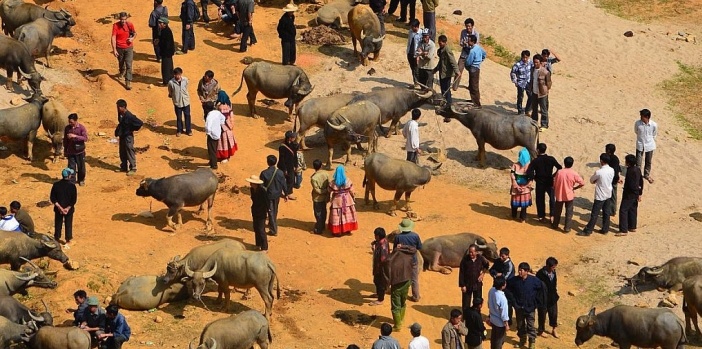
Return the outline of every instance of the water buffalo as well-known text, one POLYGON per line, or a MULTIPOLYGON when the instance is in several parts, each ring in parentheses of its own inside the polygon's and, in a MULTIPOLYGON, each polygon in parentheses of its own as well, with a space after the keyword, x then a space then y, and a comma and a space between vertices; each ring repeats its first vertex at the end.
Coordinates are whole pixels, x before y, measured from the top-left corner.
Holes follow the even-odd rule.
POLYGON ((422 247, 419 251, 422 255, 424 260, 423 267, 424 271, 428 270, 433 271, 440 272, 444 274, 450 274, 453 267, 459 267, 462 260, 471 244, 476 244, 479 252, 492 262, 499 258, 498 249, 494 238, 491 243, 481 236, 473 233, 458 233, 460 234, 438 236, 427 239, 423 242, 422 247))
POLYGON ((431 90, 421 92, 398 87, 389 87, 385 88, 379 88, 367 93, 355 96, 348 104, 352 104, 362 101, 368 101, 375 104, 380 108, 382 117, 381 123, 392 122, 385 136, 389 137, 391 130, 394 129, 394 132, 397 136, 397 126, 402 116, 411 110, 420 106, 428 102, 432 102, 435 93, 431 90))
POLYGON ((18 324, 0 315, 0 347, 5 348, 10 348, 28 339, 31 334, 35 333, 38 328, 33 320, 26 324, 18 324))
POLYGON ((47 257, 59 261, 66 265, 70 258, 64 254, 59 243, 52 237, 41 234, 35 234, 35 238, 31 238, 24 234, 20 234, 13 232, 0 231, 0 264, 9 263, 12 270, 18 271, 22 265, 29 260, 43 257, 47 257))
POLYGON ((169 209, 167 215, 167 225, 175 231, 182 225, 182 217, 180 213, 181 208, 186 207, 199 206, 198 215, 202 212, 204 203, 207 202, 207 216, 206 227, 208 232, 212 230, 211 211, 218 185, 218 179, 214 172, 208 168, 201 168, 193 172, 157 179, 148 178, 143 180, 136 192, 136 196, 147 197, 152 197, 166 204, 169 209), (173 216, 177 216, 178 225, 174 224, 172 220, 173 216))
POLYGON ((75 25, 75 22, 71 16, 66 19, 53 19, 45 16, 37 19, 32 22, 24 24, 15 31, 13 37, 19 41, 24 43, 32 56, 37 57, 44 56, 46 59, 46 66, 51 67, 49 60, 54 38, 59 36, 71 38, 72 34, 70 30, 72 25, 75 25))
POLYGON ((286 65, 276 65, 265 62, 254 62, 244 69, 239 87, 232 94, 232 96, 236 95, 242 88, 243 82, 245 79, 248 89, 247 98, 251 116, 257 118, 255 111, 255 100, 259 91, 265 96, 272 99, 279 99, 288 98, 284 104, 288 109, 288 117, 292 121, 292 110, 315 88, 311 84, 305 72, 300 68, 296 66, 286 65))
POLYGON ((7 295, 2 295, 0 298, 0 315, 15 323, 21 324, 31 321, 35 321, 38 326, 53 326, 53 318, 46 303, 42 300, 44 306, 46 311, 38 314, 33 311, 18 301, 14 297, 7 295))
POLYGON ((4 36, 0 36, 0 67, 5 67, 7 74, 6 89, 11 91, 13 89, 12 84, 13 74, 17 71, 17 83, 20 84, 20 79, 23 77, 29 80, 29 87, 36 93, 41 93, 40 85, 42 80, 41 76, 36 69, 33 58, 25 44, 13 38, 4 36))
POLYGON ((593 307, 588 314, 579 317, 576 322, 576 332, 575 344, 579 346, 590 339, 595 335, 607 337, 617 344, 620 349, 629 349, 633 346, 644 348, 683 349, 686 338, 682 321, 669 309, 656 308, 650 309, 619 305, 596 315, 593 307))
POLYGON ((181 283, 169 283, 161 277, 157 276, 131 276, 122 283, 116 292, 112 297, 111 304, 115 304, 122 308, 130 310, 147 310, 157 308, 163 304, 175 301, 185 300, 189 298, 187 288, 181 283))
POLYGON ((91 341, 90 334, 86 331, 82 329, 74 327, 43 327, 38 330, 36 334, 24 340, 28 341, 29 347, 33 349, 91 349, 91 341))
POLYGON ((702 275, 702 258, 692 257, 677 257, 671 259, 662 265, 653 267, 643 267, 637 274, 628 280, 633 290, 636 291, 637 283, 652 283, 661 288, 665 288, 679 291, 682 287, 683 281, 688 278, 697 275, 702 275))
POLYGON ((64 130, 68 123, 67 118, 69 114, 68 110, 59 102, 55 99, 51 99, 43 105, 41 114, 42 116, 42 125, 48 136, 51 141, 54 155, 53 159, 53 163, 56 163, 63 150, 63 144, 64 130))
POLYGON ((57 287, 57 283, 49 279, 40 268, 30 262, 33 268, 27 272, 17 272, 4 269, 0 269, 0 295, 10 296, 17 293, 26 294, 26 289, 33 286, 52 289, 57 287))
POLYGON ((338 109, 348 104, 358 94, 350 93, 344 93, 325 97, 320 97, 306 100, 296 109, 296 114, 300 124, 298 131, 298 139, 301 149, 306 149, 305 140, 305 133, 314 125, 323 128, 330 116, 338 109))
POLYGON ((378 18, 370 7, 366 5, 355 5, 348 13, 348 22, 351 32, 351 36, 354 49, 354 54, 358 56, 363 66, 367 66, 369 63, 368 55, 372 52, 374 55, 372 61, 378 61, 382 44, 385 37, 384 33, 381 33, 381 26, 378 18), (357 47, 357 41, 360 41, 361 47, 361 52, 359 56, 357 47))
POLYGON ((356 103, 347 105, 335 111, 327 121, 324 130, 324 134, 328 148, 328 158, 327 167, 331 169, 334 145, 341 142, 346 148, 346 163, 350 162, 351 148, 351 143, 357 144, 360 150, 360 143, 363 136, 367 137, 369 144, 367 154, 377 151, 377 137, 376 128, 380 121, 381 116, 379 108, 373 103, 366 101, 356 103))
MULTIPOLYGON (((268 320, 259 312, 254 310, 249 310, 229 317, 216 320, 206 325, 201 334, 199 344, 196 349, 213 349, 217 348, 228 349, 246 349, 253 348, 254 342, 262 349, 267 349, 272 339, 268 320)), ((188 349, 193 349, 192 342, 191 342, 188 349)))
POLYGON ((33 161, 33 146, 41 121, 41 112, 43 105, 47 100, 45 97, 35 93, 29 101, 30 102, 20 106, 0 110, 0 135, 14 140, 20 140, 27 141, 22 144, 26 146, 26 158, 33 161))
POLYGON ((532 119, 522 115, 509 115, 486 109, 468 109, 464 112, 456 110, 453 106, 449 109, 437 109, 436 114, 444 116, 444 122, 450 122, 451 119, 456 119, 462 124, 469 129, 475 138, 478 146, 478 153, 476 157, 481 166, 485 166, 485 158, 486 160, 485 147, 486 143, 499 150, 505 150, 520 146, 526 147, 534 158, 536 155, 536 144, 538 143, 539 131, 538 124, 532 119))
POLYGON ((12 36, 17 28, 24 24, 29 23, 41 18, 45 18, 53 20, 65 20, 70 22, 72 27, 76 24, 71 14, 63 9, 59 11, 53 11, 48 9, 48 5, 43 8, 40 6, 30 3, 26 3, 21 0, 3 0, 0 9, 0 17, 2 20, 2 27, 5 34, 12 36))
POLYGON ((372 196, 375 210, 379 208, 375 193, 375 184, 386 190, 394 190, 393 206, 389 213, 394 216, 397 209, 397 204, 404 192, 406 203, 406 210, 411 213, 410 199, 411 193, 418 187, 427 184, 431 179, 432 173, 428 168, 419 166, 411 162, 404 160, 394 159, 382 153, 374 153, 365 158, 364 165, 365 174, 363 184, 366 188, 364 197, 366 204, 369 204, 369 192, 372 196))
POLYGON ((688 335, 692 332, 691 327, 691 323, 694 324, 697 334, 702 336, 702 333, 699 328, 698 321, 698 314, 702 314, 702 275, 697 275, 685 279, 682 285, 683 295, 683 311, 685 315, 686 331, 688 335))
POLYGON ((235 251, 243 251, 247 249, 245 247, 241 242, 230 239, 225 239, 209 244, 196 247, 192 249, 181 259, 179 255, 174 257, 167 263, 166 272, 163 278, 165 283, 171 283, 177 281, 186 276, 184 268, 186 264, 193 270, 200 270, 205 264, 208 258, 215 252, 224 248, 235 251))
POLYGON ((253 251, 238 251, 227 249, 219 249, 211 255, 200 270, 194 271, 185 264, 185 273, 189 279, 188 283, 189 289, 195 299, 199 299, 204 290, 207 279, 211 279, 218 284, 218 302, 222 299, 223 294, 225 299, 224 308, 228 306, 230 299, 230 293, 229 286, 247 289, 256 288, 265 303, 265 312, 266 318, 270 318, 272 311, 274 283, 277 291, 276 297, 280 298, 280 288, 274 265, 267 254, 253 251))
POLYGON ((316 14, 316 25, 327 25, 339 29, 343 27, 343 19, 347 19, 349 11, 353 8, 356 0, 334 0, 319 8, 316 14))

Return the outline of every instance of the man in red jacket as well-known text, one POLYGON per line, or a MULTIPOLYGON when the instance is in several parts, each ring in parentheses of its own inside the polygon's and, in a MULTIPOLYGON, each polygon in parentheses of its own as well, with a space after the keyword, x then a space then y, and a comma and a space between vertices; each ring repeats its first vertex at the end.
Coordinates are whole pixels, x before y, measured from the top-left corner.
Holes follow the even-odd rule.
POLYGON ((125 11, 119 14, 119 21, 113 24, 111 42, 113 53, 118 59, 119 67, 119 71, 118 79, 120 80, 125 79, 125 87, 127 90, 131 90, 133 53, 133 43, 135 39, 136 33, 134 26, 131 22, 127 21, 128 15, 125 11))

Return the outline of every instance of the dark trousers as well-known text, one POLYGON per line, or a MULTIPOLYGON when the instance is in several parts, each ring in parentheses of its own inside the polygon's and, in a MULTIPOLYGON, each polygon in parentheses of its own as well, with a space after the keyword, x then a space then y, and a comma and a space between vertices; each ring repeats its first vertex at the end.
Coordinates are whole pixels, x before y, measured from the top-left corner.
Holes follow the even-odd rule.
POLYGON ((190 29, 185 29, 186 24, 183 24, 182 33, 182 49, 183 53, 187 53, 188 50, 194 50, 195 48, 195 42, 194 27, 195 26, 191 25, 190 29))
POLYGON ((277 198, 273 200, 269 199, 268 204, 268 223, 271 234, 276 235, 278 226, 277 225, 277 219, 278 209, 280 198, 277 198))
POLYGON ((411 20, 415 19, 416 12, 415 7, 416 9, 416 0, 400 0, 400 18, 404 21, 407 19, 411 20), (407 10, 409 6, 409 19, 407 16, 407 10))
POLYGON ((490 340, 490 349, 502 349, 506 338, 506 328, 497 326, 493 324, 492 325, 490 340))
POLYGON ((55 239, 58 240, 62 237, 62 228, 65 222, 65 232, 66 242, 72 241, 72 228, 73 216, 74 212, 69 210, 69 214, 64 215, 55 211, 54 210, 55 215, 54 216, 54 228, 55 226, 54 235, 55 239))
POLYGON ((85 161, 85 152, 78 154, 66 155, 68 162, 68 167, 72 169, 76 172, 77 176, 77 181, 82 183, 85 179, 86 174, 85 161))
POLYGON ((209 23, 210 22, 210 18, 208 14, 207 5, 208 7, 209 2, 211 2, 217 6, 218 7, 219 7, 223 4, 218 0, 201 0, 202 16, 202 18, 205 23, 209 23))
POLYGON ((423 18, 424 26, 425 28, 429 28, 432 41, 436 42, 436 27, 435 12, 431 12, 423 11, 423 18))
POLYGON ((480 68, 470 67, 468 68, 469 74, 469 83, 468 87, 472 103, 476 106, 481 107, 480 98, 480 90, 479 86, 480 76, 480 68))
POLYGON ((191 117, 190 104, 181 108, 176 106, 174 106, 176 116, 177 132, 179 134, 183 132, 190 134, 192 133, 191 124, 191 117), (183 115, 185 120, 185 123, 183 123, 183 115))
POLYGON ((282 65, 290 65, 295 64, 296 58, 296 45, 295 41, 281 41, 282 49, 282 65))
POLYGON ((548 128, 549 125, 547 99, 547 96, 539 98, 537 93, 531 93, 529 97, 529 101, 531 108, 531 118, 535 121, 539 122, 539 108, 541 112, 541 119, 540 126, 548 128))
POLYGON ((418 66, 416 57, 412 54, 407 54, 407 59, 411 70, 413 82, 415 85, 417 82, 418 66))
POLYGON ((252 25, 248 24, 249 25, 241 25, 241 35, 240 52, 245 52, 247 49, 247 45, 249 44, 249 40, 250 40, 250 44, 254 44, 258 42, 257 41, 252 25))
POLYGON ((418 300, 421 298, 420 294, 419 279, 418 281, 419 271, 418 262, 414 261, 412 265, 411 284, 412 297, 416 300, 418 300))
POLYGON ((546 315, 548 315, 549 321, 549 326, 555 329, 558 325, 558 308, 557 303, 543 308, 537 309, 538 321, 538 327, 537 332, 540 334, 545 331, 545 327, 546 315))
POLYGON ((313 211, 315 219, 315 223, 314 232, 316 234, 320 234, 324 233, 325 229, 325 225, 327 217, 327 202, 313 202, 313 211))
POLYGON ((295 180, 296 175, 294 171, 295 170, 288 170, 285 175, 286 183, 286 187, 284 191, 285 196, 286 195, 292 195, 294 190, 295 180))
POLYGON ((397 9, 399 4, 400 4, 400 0, 390 0, 389 5, 387 12, 390 15, 394 15, 394 14, 397 9))
POLYGON ((380 275, 374 275, 373 280, 376 289, 377 299, 379 302, 383 302, 385 298, 385 294, 387 289, 387 284, 386 279, 382 273, 378 274, 380 275))
POLYGON ((257 247, 264 251, 268 250, 268 245, 267 236, 265 230, 266 216, 264 215, 261 217, 253 217, 253 228, 255 236, 255 243, 257 247))
POLYGON ((160 35, 160 30, 157 25, 157 27, 152 27, 152 42, 156 59, 157 61, 161 59, 160 51, 160 47, 159 46, 156 42, 155 40, 159 39, 160 35))
POLYGON ((611 203, 610 204, 610 216, 615 216, 616 214, 617 205, 618 197, 617 193, 618 189, 618 182, 617 184, 616 182, 612 184, 612 195, 610 199, 611 203))
POLYGON ((573 200, 569 201, 555 201, 555 208, 553 213, 553 217, 552 228, 558 228, 560 221, 561 215, 563 211, 563 207, 565 206, 565 223, 564 228, 565 232, 570 231, 572 222, 574 202, 573 200))
POLYGON ((408 151, 407 154, 406 160, 412 162, 416 164, 418 164, 418 155, 416 151, 408 151))
POLYGON ((100 346, 103 349, 121 349, 124 342, 128 341, 127 338, 121 335, 116 335, 112 337, 107 337, 107 338, 103 343, 105 344, 100 346))
POLYGON ((524 114, 525 112, 526 111, 531 110, 531 101, 529 93, 527 93, 525 88, 517 87, 517 106, 518 114, 524 114), (523 106, 524 97, 525 93, 527 97, 526 107, 524 109, 523 106))
MULTIPOLYGON (((526 220, 527 214, 527 208, 526 206, 522 206, 520 211, 519 214, 519 218, 523 220, 526 220)), ((517 218, 517 214, 519 207, 515 206, 511 206, 511 214, 512 218, 517 218)))
POLYGON ((478 285, 480 286, 473 286, 477 289, 471 291, 469 286, 465 293, 464 291, 462 294, 462 309, 461 309, 464 314, 466 314, 469 309, 471 308, 472 304, 472 299, 478 298, 482 298, 482 285, 478 285))
POLYGON ((124 171, 137 169, 136 159, 134 147, 134 135, 127 135, 125 136, 119 137, 119 155, 121 163, 120 164, 120 170, 124 171))
POLYGON ((173 71, 174 67, 173 58, 172 56, 168 57, 162 57, 161 60, 161 69, 162 81, 164 85, 167 85, 169 81, 173 78, 173 71))
POLYGON ((587 225, 584 230, 585 233, 591 233, 593 230, 600 212, 601 210, 603 218, 602 232, 606 234, 609 230, 610 222, 610 216, 609 214, 610 210, 609 206, 612 202, 608 199, 603 201, 597 200, 594 201, 590 218, 587 225))
POLYGON ((446 101, 446 107, 450 107, 452 103, 451 84, 451 76, 441 79, 439 79, 439 81, 441 92, 444 97, 446 101))
POLYGON ((432 89, 433 85, 433 71, 429 69, 417 69, 417 78, 418 82, 425 85, 430 89, 432 89))
POLYGON ((630 230, 635 230, 637 227, 637 222, 638 198, 622 198, 621 203, 619 214, 620 214, 619 221, 619 231, 627 233, 630 230))
POLYGON ((380 24, 381 36, 384 36, 386 32, 385 25, 385 15, 381 12, 377 12, 375 13, 378 19, 380 24))
POLYGON ((516 313, 516 318, 518 330, 517 329, 517 334, 520 340, 524 339, 528 336, 529 342, 535 342, 535 340, 537 333, 535 326, 535 311, 527 312, 523 309, 515 309, 516 313))
POLYGON ((125 77, 125 81, 132 81, 133 76, 132 71, 132 65, 134 53, 132 47, 122 49, 117 47, 118 56, 119 74, 125 77))
POLYGON ((216 151, 218 143, 218 140, 212 139, 208 134, 207 139, 207 150, 209 162, 209 165, 211 169, 216 169, 218 168, 218 164, 216 155, 216 151))
POLYGON ((642 151, 636 150, 636 156, 637 166, 644 169, 643 174, 644 179, 648 179, 650 175, 652 160, 654 150, 648 151, 642 151), (642 162, 645 161, 644 165, 642 168, 642 162))
POLYGON ((537 211, 537 218, 546 218, 545 207, 545 195, 548 194, 549 198, 549 216, 553 216, 553 208, 555 204, 555 199, 552 186, 539 185, 537 182, 535 190, 536 193, 535 196, 537 211))

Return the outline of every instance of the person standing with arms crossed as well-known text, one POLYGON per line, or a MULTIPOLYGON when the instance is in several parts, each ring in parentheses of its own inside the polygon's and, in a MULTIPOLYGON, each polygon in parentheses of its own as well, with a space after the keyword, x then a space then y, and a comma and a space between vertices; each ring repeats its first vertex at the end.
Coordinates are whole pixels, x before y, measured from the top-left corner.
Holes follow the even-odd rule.
POLYGON ((635 121, 635 132, 637 137, 636 144, 636 156, 637 166, 641 169, 643 164, 643 178, 647 180, 650 184, 653 184, 654 180, 650 175, 651 170, 653 153, 656 148, 655 138, 657 137, 658 129, 657 123, 651 120, 651 112, 647 109, 642 109, 640 112, 640 120, 635 121))
POLYGON ((65 240, 64 249, 70 249, 70 242, 73 240, 72 231, 73 216, 75 211, 75 205, 77 201, 77 190, 75 185, 69 179, 74 172, 71 168, 65 168, 62 172, 62 179, 54 183, 51 189, 50 196, 50 200, 54 207, 54 236, 56 241, 60 241, 63 226, 65 222, 65 240))
POLYGON ((78 123, 78 116, 75 112, 68 115, 68 124, 64 130, 63 147, 64 145, 64 153, 68 160, 68 167, 72 169, 77 173, 77 177, 73 182, 78 182, 80 186, 84 186, 86 173, 85 162, 85 156, 86 148, 85 143, 88 139, 87 129, 82 124, 78 123))
POLYGON ((283 9, 284 14, 281 17, 278 23, 277 30, 280 40, 281 38, 282 54, 282 65, 295 65, 296 57, 296 30, 294 21, 295 19, 295 12, 299 8, 290 2, 283 9))
POLYGON ((538 321, 538 334, 543 337, 547 337, 545 329, 546 314, 549 319, 549 324, 552 328, 551 335, 556 338, 559 338, 556 329, 558 325, 558 303, 559 298, 557 287, 557 280, 556 269, 558 265, 558 260, 553 257, 548 257, 545 266, 537 272, 536 277, 541 280, 546 287, 546 303, 537 309, 538 321))
POLYGON ((546 219, 545 202, 545 197, 547 193, 549 197, 549 217, 553 217, 553 209, 555 205, 555 201, 553 180, 554 176, 562 167, 554 157, 546 154, 547 146, 545 143, 538 143, 537 148, 538 155, 529 165, 526 172, 528 177, 536 182, 536 196, 537 216, 539 221, 543 223, 551 223, 550 219, 546 219), (554 174, 554 167, 556 171, 554 174))
POLYGON ((113 24, 111 40, 113 55, 118 58, 119 72, 117 79, 125 81, 125 90, 131 90, 133 56, 134 56, 133 47, 133 43, 137 34, 133 24, 127 20, 128 16, 127 12, 120 12, 118 22, 113 24))
POLYGON ((162 17, 158 19, 158 23, 160 30, 160 34, 158 42, 161 59, 161 66, 162 84, 166 87, 173 76, 174 63, 173 65, 173 57, 176 51, 174 39, 172 31, 168 25, 170 20, 166 17, 162 17))
POLYGON ((462 308, 464 313, 471 307, 471 299, 482 298, 482 294, 483 278, 489 267, 489 263, 487 259, 478 253, 476 244, 471 244, 465 254, 461 261, 459 269, 459 278, 458 282, 462 293, 462 308))

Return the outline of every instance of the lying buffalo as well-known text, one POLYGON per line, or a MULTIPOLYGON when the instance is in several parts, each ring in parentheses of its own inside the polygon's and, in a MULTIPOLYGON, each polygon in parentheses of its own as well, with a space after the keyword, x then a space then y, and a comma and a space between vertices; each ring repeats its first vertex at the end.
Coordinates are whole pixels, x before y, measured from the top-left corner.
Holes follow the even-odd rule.
POLYGON ((218 179, 214 172, 208 168, 201 168, 193 172, 157 179, 148 178, 143 180, 136 192, 136 196, 147 197, 152 197, 166 204, 169 209, 167 215, 167 225, 175 231, 182 225, 182 216, 179 211, 184 207, 199 206, 198 214, 202 213, 204 203, 207 202, 207 216, 206 227, 208 232, 212 230, 211 212, 218 185, 218 179), (177 216, 178 225, 174 224, 172 220, 173 216, 177 216))
POLYGON ((364 197, 366 204, 369 204, 369 192, 372 196, 375 210, 379 208, 375 193, 375 188, 376 184, 386 190, 394 190, 393 206, 389 213, 394 216, 397 209, 398 202, 404 193, 406 204, 406 209, 408 212, 412 211, 410 204, 410 197, 412 193, 417 187, 425 185, 431 180, 432 173, 428 168, 419 166, 414 163, 404 160, 395 159, 381 153, 373 153, 364 159, 364 169, 365 173, 363 184, 366 188, 364 197))
POLYGON ((35 321, 38 326, 53 326, 53 318, 44 300, 42 302, 45 308, 45 312, 40 313, 36 313, 21 303, 13 297, 8 295, 0 296, 0 315, 15 323, 21 324, 31 321, 35 321))
POLYGON ((42 126, 51 141, 54 155, 53 162, 56 163, 63 150, 63 144, 64 130, 68 123, 67 120, 69 113, 67 109, 60 102, 55 99, 51 99, 43 105, 41 114, 42 118, 42 126))
POLYGON ((37 19, 32 22, 24 24, 17 29, 13 37, 26 45, 30 53, 34 57, 38 57, 42 56, 46 58, 46 66, 50 68, 49 58, 55 37, 71 37, 72 35, 70 28, 76 24, 72 17, 68 17, 61 19, 53 19, 45 16, 37 19))
POLYGON ((286 65, 276 65, 265 62, 254 62, 244 69, 239 87, 232 93, 232 97, 242 90, 243 81, 245 80, 248 88, 247 98, 251 116, 257 118, 255 111, 255 100, 258 92, 271 99, 279 99, 288 98, 284 104, 288 109, 288 117, 292 121, 292 112, 303 99, 313 90, 314 86, 310 82, 305 72, 300 68, 296 66, 286 65))
POLYGON ((459 267, 462 259, 465 255, 470 245, 475 243, 479 252, 490 261, 493 262, 499 258, 497 245, 494 239, 490 242, 481 236, 473 233, 458 233, 460 234, 438 236, 430 238, 423 242, 420 252, 424 258, 423 270, 427 270, 440 272, 444 274, 450 274, 453 267, 459 267))
POLYGON ((654 283, 656 287, 661 288, 671 289, 678 292, 682 287, 684 280, 690 277, 698 275, 702 275, 702 258, 692 257, 677 257, 671 259, 662 265, 654 267, 643 267, 637 274, 628 280, 633 290, 636 291, 637 283, 654 283))
POLYGON ((374 54, 373 60, 378 61, 385 34, 381 32, 381 26, 378 18, 370 7, 366 5, 357 5, 348 12, 348 22, 351 32, 351 36, 355 55, 359 56, 361 63, 366 67, 369 63, 368 57, 371 52, 374 54), (359 55, 357 48, 357 40, 361 45, 361 51, 359 55))
POLYGON ((91 349, 91 341, 90 334, 86 331, 82 329, 74 327, 43 327, 38 330, 36 334, 24 340, 28 341, 29 347, 35 349, 91 349))
POLYGON ((245 247, 241 242, 230 239, 225 239, 209 244, 196 247, 192 249, 181 259, 180 255, 173 257, 167 264, 166 273, 163 278, 166 283, 176 282, 186 276, 184 268, 186 264, 193 270, 200 270, 205 264, 208 258, 215 252, 221 249, 226 249, 234 251, 243 251, 247 249, 245 247))
POLYGON ((24 140, 26 147, 26 156, 30 161, 33 160, 33 147, 39 127, 41 123, 41 114, 42 108, 47 99, 39 94, 35 93, 29 101, 29 103, 16 107, 0 110, 0 135, 14 140, 24 140))
POLYGON ((29 85, 35 94, 41 92, 40 86, 42 78, 36 69, 33 58, 25 44, 13 38, 4 36, 0 36, 0 67, 5 67, 7 74, 5 89, 13 91, 12 81, 14 72, 17 72, 17 82, 19 85, 22 77, 29 80, 29 85))
POLYGON ((619 305, 596 315, 593 307, 588 314, 579 317, 576 322, 576 332, 575 344, 579 346, 590 339, 595 335, 607 337, 613 340, 620 349, 629 349, 633 346, 643 348, 682 349, 686 340, 682 321, 669 309, 658 308, 654 309, 641 308, 623 305, 619 305))
POLYGON ((225 301, 224 305, 225 309, 229 305, 230 297, 229 286, 247 289, 256 288, 265 303, 265 312, 266 318, 270 318, 274 297, 273 293, 275 285, 278 299, 281 295, 275 267, 267 254, 253 251, 238 251, 227 249, 220 249, 215 251, 200 270, 196 271, 191 270, 188 265, 185 265, 185 273, 189 279, 188 284, 194 298, 199 300, 204 290, 206 282, 210 278, 218 284, 218 302, 224 297, 225 301))
POLYGON ((349 11, 353 8, 356 0, 334 0, 324 5, 317 11, 315 20, 317 25, 327 25, 339 29, 343 27, 344 19, 347 19, 349 11))
POLYGON ((344 93, 325 97, 320 97, 306 100, 296 109, 297 120, 299 120, 298 139, 301 149, 306 149, 305 140, 305 134, 311 127, 316 125, 320 128, 324 128, 329 117, 338 109, 348 104, 358 94, 350 93, 344 93))
MULTIPOLYGON (((244 349, 253 348, 254 343, 258 344, 259 348, 263 349, 267 349, 272 339, 268 320, 259 312, 254 310, 249 310, 229 317, 216 320, 206 325, 201 334, 199 344, 196 349, 213 349, 217 348, 228 349, 244 349)), ((188 349, 194 349, 191 342, 188 349)))
POLYGON ((68 267, 69 257, 64 254, 59 243, 52 237, 41 234, 35 234, 35 238, 31 238, 24 234, 20 234, 13 232, 0 231, 0 264, 9 263, 12 270, 18 271, 21 266, 29 260, 46 257, 59 261, 68 267))
POLYGON ((0 348, 10 348, 28 340, 30 335, 36 332, 38 329, 35 322, 31 321, 25 324, 18 324, 0 315, 0 348))
POLYGON ((380 108, 382 117, 382 124, 392 121, 390 127, 385 136, 389 138, 390 132, 394 130, 394 134, 397 135, 397 126, 401 118, 411 110, 417 108, 426 103, 431 103, 435 93, 431 90, 423 92, 397 87, 388 87, 386 88, 379 88, 367 93, 355 96, 348 104, 352 104, 363 101, 367 101, 375 104, 380 108))
POLYGON ((43 7, 30 3, 26 3, 21 0, 3 0, 0 9, 0 17, 2 20, 2 27, 5 34, 12 36, 17 28, 24 24, 30 23, 38 19, 43 18, 54 20, 65 20, 70 22, 73 27, 76 23, 72 15, 63 9, 59 11, 53 11, 48 9, 48 5, 43 7))
POLYGON ((26 288, 31 287, 49 288, 53 289, 57 287, 57 283, 49 279, 39 267, 30 262, 29 262, 32 266, 31 270, 27 272, 17 272, 4 269, 0 269, 0 295, 10 296, 14 294, 26 294, 26 288))
POLYGON ((367 154, 375 152, 377 148, 377 136, 376 129, 381 117, 380 110, 375 104, 365 101, 347 105, 335 111, 327 121, 324 130, 324 134, 328 148, 328 157, 327 168, 331 167, 334 145, 339 143, 343 144, 346 150, 346 163, 350 163, 351 148, 351 144, 357 144, 360 150, 360 144, 364 135, 367 139, 369 144, 367 154))
POLYGON ((698 335, 702 335, 702 333, 699 328, 698 321, 698 314, 702 315, 702 275, 697 275, 685 279, 682 285, 683 297, 683 313, 685 314, 686 332, 688 335, 692 333, 691 323, 693 323, 698 335))
POLYGON ((464 111, 458 111, 453 106, 449 109, 437 109, 436 114, 444 116, 444 122, 450 122, 451 119, 456 119, 462 124, 469 129, 475 138, 478 146, 478 154, 476 158, 480 163, 481 166, 485 166, 486 155, 485 148, 486 143, 499 150, 505 150, 520 146, 526 147, 534 158, 536 155, 536 144, 538 143, 539 129, 538 124, 532 119, 522 115, 509 115, 486 109, 468 109, 464 111))
POLYGON ((175 301, 186 300, 189 298, 187 288, 181 283, 167 283, 162 277, 156 276, 132 276, 124 281, 112 297, 111 304, 115 304, 122 308, 130 310, 147 310, 157 308, 161 305, 175 301))

